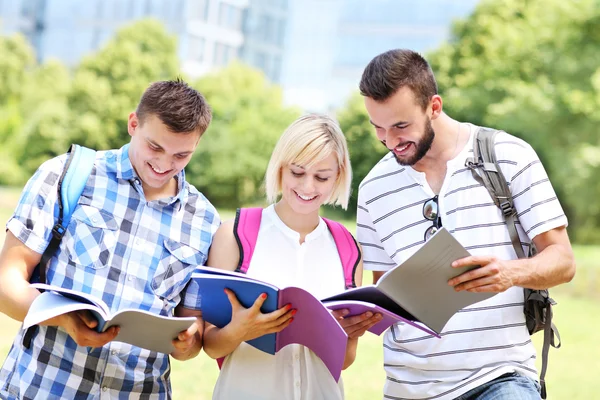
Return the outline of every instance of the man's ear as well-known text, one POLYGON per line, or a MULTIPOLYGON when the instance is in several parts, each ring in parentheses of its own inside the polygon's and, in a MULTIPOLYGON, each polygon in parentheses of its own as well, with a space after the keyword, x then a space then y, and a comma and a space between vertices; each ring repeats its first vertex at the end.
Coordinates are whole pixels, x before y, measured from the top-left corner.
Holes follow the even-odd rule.
POLYGON ((441 96, 437 95, 432 96, 430 104, 431 116, 431 120, 435 120, 442 113, 443 109, 443 102, 441 96))
POLYGON ((140 123, 136 113, 132 111, 129 115, 128 120, 128 131, 129 135, 133 137, 137 128, 139 127, 140 123))

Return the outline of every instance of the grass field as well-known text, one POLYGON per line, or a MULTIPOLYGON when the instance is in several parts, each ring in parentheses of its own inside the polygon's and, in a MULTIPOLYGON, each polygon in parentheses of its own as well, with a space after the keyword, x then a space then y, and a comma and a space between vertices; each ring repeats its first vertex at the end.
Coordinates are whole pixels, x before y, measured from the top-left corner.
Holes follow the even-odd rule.
MULTIPOLYGON (((559 350, 551 349, 547 381, 549 400, 585 400, 599 398, 600 382, 597 378, 597 374, 600 369, 599 323, 596 317, 600 315, 600 246, 574 246, 578 267, 577 275, 572 282, 552 291, 554 297, 559 303, 555 310, 555 321, 560 330, 563 346, 559 350)), ((348 400, 380 399, 385 377, 382 365, 382 355, 381 338, 371 334, 365 334, 359 345, 357 360, 351 368, 343 373, 346 396, 348 400)), ((195 359, 184 362, 172 361, 173 370, 172 375, 174 395, 175 400, 197 400, 210 399, 213 386, 219 372, 215 362, 202 353, 195 359)), ((4 359, 20 324, 0 314, 0 359, 4 359)), ((0 220, 3 224, 8 218, 18 198, 18 191, 0 188, 0 220)), ((541 344, 542 333, 533 336, 539 350, 541 344)), ((221 211, 222 217, 225 219, 233 217, 232 211, 221 211)), ((3 240, 4 232, 0 229, 0 244, 3 240)), ((365 277, 365 282, 371 282, 368 272, 365 277)))

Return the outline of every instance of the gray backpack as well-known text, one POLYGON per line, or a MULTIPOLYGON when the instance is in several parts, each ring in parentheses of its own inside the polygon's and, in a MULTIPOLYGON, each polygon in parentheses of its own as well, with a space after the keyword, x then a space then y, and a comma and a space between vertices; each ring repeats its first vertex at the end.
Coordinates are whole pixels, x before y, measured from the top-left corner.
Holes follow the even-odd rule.
MULTIPOLYGON (((505 219, 512 243, 518 258, 526 258, 514 223, 518 220, 517 211, 514 207, 512 195, 507 183, 497 162, 494 147, 496 134, 501 131, 480 127, 475 134, 473 145, 473 158, 468 158, 465 165, 471 170, 475 179, 487 188, 496 206, 500 208, 505 219)), ((543 330, 544 336, 542 351, 542 366, 540 375, 541 397, 546 400, 545 374, 547 369, 548 353, 550 345, 556 348, 561 347, 560 336, 556 327, 552 322, 552 306, 557 303, 550 298, 548 290, 535 290, 524 288, 524 311, 528 330, 530 334, 543 330), (558 340, 556 345, 555 336, 558 340)), ((532 241, 527 257, 535 255, 535 247, 532 241)))

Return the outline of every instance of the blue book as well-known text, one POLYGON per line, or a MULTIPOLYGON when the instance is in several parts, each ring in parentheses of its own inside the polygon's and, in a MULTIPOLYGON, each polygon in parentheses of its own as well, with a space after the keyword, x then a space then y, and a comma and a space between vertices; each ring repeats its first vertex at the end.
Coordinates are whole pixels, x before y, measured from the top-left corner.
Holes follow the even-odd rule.
POLYGON ((234 292, 240 303, 248 309, 262 293, 266 293, 267 297, 261 308, 261 312, 270 313, 288 304, 297 310, 292 323, 280 332, 266 335, 247 341, 251 346, 270 354, 274 354, 287 345, 294 343, 304 345, 314 352, 325 364, 336 381, 340 378, 346 351, 347 335, 330 311, 325 305, 306 290, 296 287, 278 288, 271 284, 251 278, 244 274, 207 267, 197 267, 192 275, 192 279, 198 286, 201 298, 201 307, 203 319, 221 329, 231 321, 232 310, 230 302, 223 289, 227 288, 234 292))

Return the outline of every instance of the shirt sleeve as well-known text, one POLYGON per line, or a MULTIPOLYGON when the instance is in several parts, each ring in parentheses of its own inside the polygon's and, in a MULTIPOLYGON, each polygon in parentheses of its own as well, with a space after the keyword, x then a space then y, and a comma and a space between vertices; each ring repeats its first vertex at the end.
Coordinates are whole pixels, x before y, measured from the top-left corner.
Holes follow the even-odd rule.
POLYGON ((363 268, 367 270, 378 271, 386 271, 396 266, 396 263, 390 257, 384 248, 378 233, 373 222, 367 206, 364 200, 365 193, 359 189, 358 197, 357 216, 357 228, 356 226, 357 239, 361 246, 363 251, 363 268))
MULTIPOLYGON (((216 209, 208 202, 207 209, 205 212, 205 216, 202 223, 202 230, 201 235, 203 239, 203 248, 206 248, 206 253, 207 255, 212 242, 212 240, 217 230, 221 223, 220 217, 216 209)), ((198 285, 194 279, 192 273, 192 277, 183 290, 181 294, 182 298, 181 305, 186 308, 194 310, 201 310, 201 298, 198 285)))
MULTIPOLYGON (((530 239, 540 234, 561 226, 567 226, 568 222, 558 198, 549 179, 546 171, 535 151, 530 145, 521 140, 516 140, 511 147, 511 158, 517 162, 509 163, 504 177, 508 180, 519 220, 524 230, 530 239)), ((498 159, 506 159, 510 156, 506 154, 498 154, 498 159)), ((504 146, 505 152, 508 146, 504 146)))
POLYGON ((46 161, 42 164, 26 184, 14 213, 7 223, 6 228, 30 249, 40 254, 43 253, 50 241, 52 229, 58 216, 57 207, 57 190, 59 178, 66 159, 66 155, 46 161))

